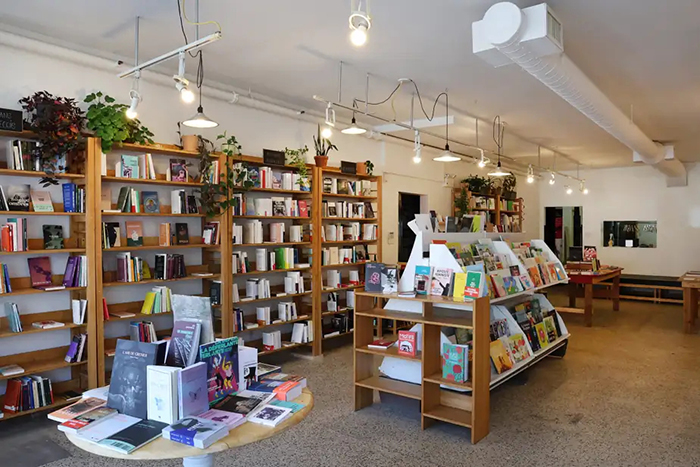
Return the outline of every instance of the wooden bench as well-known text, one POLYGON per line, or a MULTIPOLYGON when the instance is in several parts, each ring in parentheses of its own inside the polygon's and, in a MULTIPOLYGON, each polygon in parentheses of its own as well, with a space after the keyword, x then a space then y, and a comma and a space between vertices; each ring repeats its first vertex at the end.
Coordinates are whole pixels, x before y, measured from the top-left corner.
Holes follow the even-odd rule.
MULTIPOLYGON (((683 298, 671 298, 663 296, 664 291, 676 291, 682 294, 683 289, 680 282, 677 277, 628 275, 623 274, 621 277, 620 288, 621 288, 620 299, 644 301, 659 303, 683 304, 683 298), (653 296, 635 295, 624 293, 626 289, 632 288, 652 290, 653 296), (665 285, 669 283, 676 283, 679 285, 665 285)), ((596 298, 610 298, 609 292, 613 282, 603 282, 595 285, 606 291, 597 290, 595 294, 596 298)))

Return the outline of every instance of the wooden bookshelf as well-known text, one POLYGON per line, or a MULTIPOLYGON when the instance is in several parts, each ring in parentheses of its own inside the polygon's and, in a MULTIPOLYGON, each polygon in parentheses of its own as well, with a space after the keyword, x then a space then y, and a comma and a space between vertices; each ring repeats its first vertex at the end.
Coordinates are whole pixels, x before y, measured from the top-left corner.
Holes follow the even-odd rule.
POLYGON ((105 183, 110 183, 135 184, 145 184, 178 187, 202 187, 204 183, 194 182, 184 182, 155 179, 130 178, 111 176, 102 176, 102 181, 105 183))
MULTIPOLYGON (((315 248, 319 261, 314 262, 314 288, 317 292, 314 298, 315 309, 320 310, 314 320, 315 325, 314 336, 323 336, 324 318, 329 318, 335 315, 344 314, 347 320, 351 319, 354 309, 345 307, 343 311, 329 312, 323 312, 323 303, 327 297, 328 293, 338 293, 343 295, 338 298, 343 300, 348 290, 361 290, 364 282, 365 261, 327 265, 321 264, 322 252, 324 248, 341 247, 351 248, 362 245, 370 257, 374 256, 374 261, 382 261, 382 245, 380 240, 382 236, 382 176, 375 176, 344 174, 337 168, 327 167, 323 168, 317 167, 314 171, 314 236, 315 248), (377 225, 377 235, 375 240, 346 240, 328 241, 324 240, 321 230, 328 224, 339 224, 348 225, 352 223, 359 223, 363 225, 370 223, 377 225), (323 214, 323 204, 325 200, 331 203, 339 201, 366 203, 371 203, 374 213, 373 217, 366 218, 328 216, 323 214), (337 180, 358 181, 366 180, 371 182, 371 193, 346 194, 342 193, 324 193, 324 179, 331 179, 331 183, 337 184, 337 180), (335 269, 341 270, 341 281, 348 281, 348 270, 357 268, 361 285, 355 285, 336 288, 325 288, 327 271, 335 269)), ((323 352, 322 341, 346 335, 353 333, 349 331, 327 338, 318 339, 313 348, 313 355, 319 355, 323 352)))
POLYGON ((489 326, 490 318, 490 303, 488 297, 479 298, 466 304, 462 301, 461 308, 467 306, 471 309, 449 310, 433 307, 437 303, 444 305, 440 297, 401 298, 402 300, 418 302, 422 309, 421 314, 387 310, 375 307, 375 299, 389 299, 381 294, 357 292, 356 297, 354 348, 354 409, 359 410, 372 404, 375 390, 421 401, 421 429, 429 428, 436 420, 471 428, 471 443, 476 443, 489 433, 490 399, 490 382, 491 374, 489 326), (470 371, 470 382, 463 384, 450 382, 442 378, 441 356, 441 330, 442 326, 469 328, 473 330, 473 359, 470 371), (373 321, 379 319, 392 318, 422 323, 422 352, 415 357, 400 356, 393 346, 386 351, 370 349, 366 347, 375 339, 373 321), (422 384, 413 384, 384 377, 377 373, 374 360, 375 354, 420 361, 422 369, 422 384), (469 394, 443 390, 441 384, 462 390, 471 389, 469 394))
POLYGON ((465 188, 469 202, 470 208, 473 214, 487 213, 487 230, 492 231, 495 227, 500 231, 504 224, 504 217, 509 218, 511 222, 520 228, 512 231, 505 231, 502 233, 522 233, 523 225, 523 207, 524 203, 522 198, 511 199, 503 197, 499 194, 490 194, 472 193, 467 188, 459 187, 455 187, 452 191, 452 216, 461 216, 462 214, 456 206, 455 202, 461 195, 462 190, 465 188), (493 203, 494 207, 476 207, 476 201, 478 198, 489 200, 488 203, 493 203), (507 202, 513 202, 513 209, 507 209, 507 202))

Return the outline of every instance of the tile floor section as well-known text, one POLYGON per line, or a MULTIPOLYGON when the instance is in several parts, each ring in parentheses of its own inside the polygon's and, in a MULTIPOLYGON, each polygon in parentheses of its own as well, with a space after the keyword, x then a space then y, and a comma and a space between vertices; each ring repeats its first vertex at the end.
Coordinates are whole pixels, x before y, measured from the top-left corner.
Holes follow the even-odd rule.
MULTIPOLYGON (((494 391, 491 400, 491 434, 475 446, 469 444, 469 430, 442 423, 421 432, 418 412, 396 403, 376 404, 359 412, 352 411, 352 355, 350 341, 332 343, 336 347, 322 358, 307 360, 282 355, 270 362, 283 364, 285 371, 306 375, 315 396, 315 408, 306 420, 279 436, 216 456, 216 466, 375 466, 526 466, 621 466, 700 465, 700 335, 682 335, 682 307, 622 301, 620 312, 613 312, 609 301, 596 301, 595 327, 583 328, 581 315, 564 315, 572 336, 565 359, 546 359, 528 372, 494 391)), ((44 416, 0 424, 0 466, 40 467, 110 466, 119 467, 168 467, 181 465, 179 461, 143 462, 103 459, 75 449, 44 416)))

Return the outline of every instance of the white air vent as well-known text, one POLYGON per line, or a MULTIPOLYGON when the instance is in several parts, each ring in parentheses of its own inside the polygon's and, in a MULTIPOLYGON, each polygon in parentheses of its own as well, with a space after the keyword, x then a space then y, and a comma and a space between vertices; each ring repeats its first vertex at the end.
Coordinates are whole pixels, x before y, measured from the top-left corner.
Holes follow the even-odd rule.
POLYGON ((557 20, 548 8, 547 15, 547 34, 550 39, 558 44, 560 49, 564 50, 563 37, 563 32, 561 23, 557 20))

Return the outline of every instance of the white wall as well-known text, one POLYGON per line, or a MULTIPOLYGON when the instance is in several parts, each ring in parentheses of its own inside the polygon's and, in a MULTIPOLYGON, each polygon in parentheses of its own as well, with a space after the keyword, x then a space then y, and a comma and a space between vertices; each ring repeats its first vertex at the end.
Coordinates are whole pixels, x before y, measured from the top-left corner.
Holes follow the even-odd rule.
POLYGON ((548 206, 583 206, 584 245, 597 245, 599 257, 603 263, 617 265, 625 268, 625 273, 635 274, 679 276, 688 270, 700 269, 700 244, 697 240, 700 233, 700 167, 689 165, 688 186, 677 188, 667 188, 665 178, 656 170, 648 166, 582 171, 581 175, 590 191, 588 195, 581 194, 576 185, 573 195, 566 195, 563 187, 564 181, 560 178, 554 186, 540 182, 540 214, 544 220, 544 208, 548 206), (602 226, 605 220, 617 220, 658 221, 658 247, 654 249, 607 247, 603 245, 602 226))

